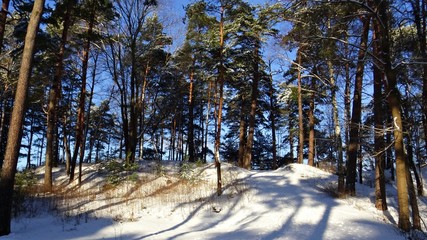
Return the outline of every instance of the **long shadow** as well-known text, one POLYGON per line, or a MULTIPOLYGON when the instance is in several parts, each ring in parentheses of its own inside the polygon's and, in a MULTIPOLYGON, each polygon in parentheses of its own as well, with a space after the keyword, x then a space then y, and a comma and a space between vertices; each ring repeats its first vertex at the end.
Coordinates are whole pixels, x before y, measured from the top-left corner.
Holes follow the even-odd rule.
MULTIPOLYGON (((204 209, 210 204, 218 197, 216 193, 213 193, 208 197, 193 210, 188 215, 183 221, 169 228, 156 232, 145 235, 134 239, 142 239, 157 235, 162 234, 169 232, 174 231, 188 223, 200 212, 204 209)), ((240 194, 236 201, 235 199, 232 207, 230 207, 226 214, 222 214, 224 215, 214 224, 194 231, 203 231, 205 230, 213 227, 229 217, 233 209, 236 207, 240 200, 242 196, 242 194, 240 194)), ((186 205, 194 204, 193 200, 190 202, 185 202, 178 205, 173 211, 180 208, 184 207, 186 205)), ((175 235, 171 238, 176 238, 178 237, 186 234, 184 231, 183 233, 179 233, 175 235)), ((225 192, 228 188, 232 187, 232 183, 223 188, 225 192)))

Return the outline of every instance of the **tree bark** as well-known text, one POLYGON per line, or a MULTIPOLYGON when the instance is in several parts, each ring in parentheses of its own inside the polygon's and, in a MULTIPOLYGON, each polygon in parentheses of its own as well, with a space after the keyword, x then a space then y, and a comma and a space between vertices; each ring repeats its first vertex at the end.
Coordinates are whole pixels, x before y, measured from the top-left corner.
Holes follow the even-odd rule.
POLYGON ((248 136, 246 142, 245 157, 243 163, 243 168, 247 169, 251 169, 252 163, 253 145, 254 141, 255 129, 255 125, 257 109, 258 93, 258 87, 260 79, 259 64, 259 54, 260 42, 258 38, 253 41, 255 41, 254 56, 252 64, 253 69, 252 89, 250 111, 248 127, 248 136))
POLYGON ((65 49, 67 41, 68 32, 70 24, 70 20, 71 12, 74 6, 74 0, 68 0, 66 12, 64 16, 63 23, 63 27, 61 39, 61 43, 56 57, 55 74, 53 80, 51 84, 51 88, 49 92, 49 101, 47 115, 46 145, 45 165, 45 169, 44 182, 45 191, 49 192, 52 191, 52 169, 54 161, 55 156, 54 151, 55 142, 57 143, 59 142, 54 139, 59 137, 55 133, 55 127, 57 130, 58 111, 57 111, 59 99, 61 94, 61 79, 63 75, 65 49))
POLYGON ((245 110, 245 99, 244 94, 241 94, 240 98, 241 104, 240 116, 239 131, 239 143, 238 162, 238 166, 243 168, 243 165, 245 153, 246 147, 245 149, 247 137, 247 124, 245 110))
POLYGON ((302 54, 303 48, 304 47, 300 46, 297 53, 297 59, 298 77, 297 75, 298 81, 298 88, 297 92, 298 98, 298 112, 299 128, 299 132, 298 153, 298 163, 301 164, 303 163, 304 142, 304 126, 303 119, 302 98, 302 81, 301 77, 302 65, 302 54))
MULTIPOLYGON (((308 165, 310 166, 314 166, 315 150, 315 131, 314 127, 315 123, 314 115, 315 107, 315 96, 316 98, 315 90, 316 92, 315 85, 315 79, 313 76, 311 79, 311 92, 308 115, 309 121, 309 136, 308 143, 309 141, 308 161, 308 165)), ((316 76, 316 67, 315 65, 314 69, 314 73, 316 76)))
MULTIPOLYGON (((377 209, 383 211, 387 210, 387 204, 385 184, 385 177, 384 173, 385 167, 385 157, 384 150, 385 152, 384 135, 384 121, 383 114, 384 116, 383 105, 382 83, 383 77, 379 65, 380 64, 378 61, 374 61, 373 71, 374 89, 373 97, 374 103, 373 109, 374 117, 374 123, 375 121, 374 130, 375 134, 374 139, 375 161, 375 205, 377 209)), ((380 31, 378 29, 373 32, 373 52, 374 56, 380 56, 380 53, 378 43, 379 38, 376 34, 380 31)), ((378 28, 378 24, 374 24, 374 28, 378 28)))
POLYGON ((2 7, 0 11, 0 53, 2 52, 4 39, 4 35, 6 27, 6 23, 8 11, 9 5, 10 0, 2 0, 2 7))
MULTIPOLYGON (((388 103, 392 116, 394 131, 393 129, 396 166, 396 181, 398 195, 399 215, 398 225, 400 229, 407 232, 411 230, 411 226, 409 204, 409 193, 408 189, 409 185, 408 181, 409 177, 408 165, 404 150, 403 131, 401 105, 400 93, 397 87, 397 83, 396 70, 392 68, 391 55, 391 43, 389 37, 389 26, 388 11, 389 7, 387 2, 379 0, 374 0, 374 4, 377 6, 378 12, 378 19, 381 23, 380 27, 376 28, 381 32, 375 33, 379 36, 381 36, 380 46, 381 52, 381 57, 385 74, 387 79, 385 86, 388 103)), ((412 210, 415 211, 414 204, 412 210)), ((416 198, 412 200, 416 202, 416 198)), ((380 24, 378 21, 376 24, 380 24)))
MULTIPOLYGON (((427 30, 426 32, 427 24, 427 16, 426 12, 427 2, 420 0, 411 1, 414 17, 414 22, 416 26, 418 40, 419 44, 418 44, 422 62, 427 62, 427 30)), ((422 71, 423 86, 422 90, 423 102, 423 113, 424 117, 423 118, 424 136, 424 141, 427 145, 427 65, 423 63, 422 67, 423 73, 422 71)))
POLYGON ((76 135, 76 140, 75 147, 72 160, 70 178, 70 182, 74 180, 74 175, 77 157, 79 153, 79 173, 78 180, 79 186, 81 183, 82 165, 84 160, 85 138, 85 133, 84 135, 85 127, 85 117, 86 107, 85 109, 86 98, 87 90, 86 92, 87 73, 91 41, 91 37, 93 32, 93 28, 95 23, 95 14, 94 10, 92 10, 89 22, 87 33, 88 38, 85 42, 83 48, 82 64, 81 87, 80 92, 79 105, 77 114, 76 135))
POLYGON ((222 181, 221 170, 220 149, 221 139, 222 115, 222 111, 224 99, 223 92, 224 94, 224 81, 225 69, 223 56, 224 46, 224 6, 221 5, 220 8, 219 34, 220 39, 219 44, 219 59, 217 84, 219 88, 219 97, 217 117, 217 121, 215 141, 215 147, 214 152, 215 160, 215 164, 217 171, 217 194, 219 197, 222 193, 222 181))
POLYGON ((14 105, 11 118, 11 122, 8 134, 8 138, 3 167, 1 171, 0 184, 0 236, 7 235, 11 232, 11 221, 12 199, 15 176, 19 153, 22 133, 22 129, 25 113, 25 103, 27 96, 29 81, 31 70, 35 45, 36 37, 44 5, 45 0, 35 0, 26 33, 22 58, 15 97, 14 105))
POLYGON ((275 112, 276 108, 275 103, 274 91, 273 84, 273 78, 271 73, 270 72, 269 79, 269 90, 270 110, 270 117, 272 140, 272 166, 273 170, 278 168, 277 157, 276 135, 275 112))
POLYGON ((359 135, 359 131, 361 120, 361 105, 362 85, 364 72, 365 58, 367 49, 367 45, 370 22, 370 17, 363 17, 362 20, 363 26, 357 64, 355 83, 355 88, 354 92, 352 113, 350 127, 349 141, 348 148, 348 162, 347 166, 346 187, 346 193, 352 196, 356 195, 356 173, 358 149, 360 143, 359 135))
POLYGON ((337 160, 338 172, 337 170, 338 176, 338 194, 342 197, 345 192, 345 179, 343 155, 343 149, 341 135, 341 129, 339 119, 338 109, 338 105, 336 97, 336 93, 338 88, 336 85, 334 74, 334 68, 332 63, 329 59, 328 63, 329 75, 329 79, 331 86, 331 91, 332 109, 333 113, 334 131, 334 141, 336 145, 337 151, 337 160))
POLYGON ((188 125, 189 123, 188 130, 188 146, 189 162, 194 162, 196 161, 195 156, 194 135, 194 99, 193 101, 194 95, 194 80, 195 62, 193 59, 192 63, 190 75, 189 94, 188 106, 189 108, 189 114, 188 125))

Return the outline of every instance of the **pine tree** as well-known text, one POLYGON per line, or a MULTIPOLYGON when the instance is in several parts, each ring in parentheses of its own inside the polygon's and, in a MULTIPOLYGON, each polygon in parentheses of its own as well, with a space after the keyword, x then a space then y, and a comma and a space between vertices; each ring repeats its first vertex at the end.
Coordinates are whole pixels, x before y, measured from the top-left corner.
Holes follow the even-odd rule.
POLYGON ((44 5, 44 0, 36 0, 34 3, 33 9, 27 29, 25 40, 24 49, 18 80, 18 86, 16 91, 14 104, 8 136, 8 140, 6 149, 4 166, 1 171, 0 184, 0 192, 2 193, 0 197, 0 236, 7 235, 11 232, 11 225, 12 198, 15 176, 19 152, 22 133, 22 128, 25 111, 25 102, 27 95, 29 78, 30 78, 32 62, 37 33, 44 5))

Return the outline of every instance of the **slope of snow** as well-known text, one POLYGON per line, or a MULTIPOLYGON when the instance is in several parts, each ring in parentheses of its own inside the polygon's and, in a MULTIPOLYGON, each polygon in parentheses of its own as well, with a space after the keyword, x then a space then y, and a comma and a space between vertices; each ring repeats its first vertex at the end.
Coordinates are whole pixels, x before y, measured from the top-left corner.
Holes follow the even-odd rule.
MULTIPOLYGON (((395 190, 389 185, 389 211, 382 213, 374 208, 373 188, 357 185, 358 197, 343 199, 332 198, 328 192, 336 181, 336 176, 305 165, 292 164, 274 171, 248 171, 223 163, 223 173, 224 191, 221 197, 216 196, 216 172, 213 164, 192 169, 193 180, 184 180, 176 175, 177 166, 166 166, 164 174, 155 174, 144 167, 140 169, 137 181, 129 181, 115 188, 108 188, 105 184, 105 176, 95 166, 86 166, 82 187, 70 185, 61 187, 64 193, 59 197, 46 196, 35 203, 51 209, 50 211, 38 211, 31 217, 18 217, 12 221, 12 234, 0 238, 1 239, 159 239, 333 239, 406 239, 407 237, 397 229, 397 204, 395 198, 395 190)), ((427 217, 427 212, 424 201, 419 201, 422 218, 427 217)), ((58 172, 56 176, 56 182, 66 182, 66 178, 58 172)), ((418 234, 420 239, 426 235, 418 234)))

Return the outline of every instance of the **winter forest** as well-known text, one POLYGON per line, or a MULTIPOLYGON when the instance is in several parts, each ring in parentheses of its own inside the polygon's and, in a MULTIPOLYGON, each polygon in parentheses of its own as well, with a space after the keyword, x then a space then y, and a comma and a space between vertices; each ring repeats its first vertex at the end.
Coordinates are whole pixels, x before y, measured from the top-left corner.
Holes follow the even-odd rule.
POLYGON ((423 0, 275 0, 256 1, 234 0, 201 0, 183 1, 178 4, 183 15, 173 21, 169 5, 178 3, 168 0, 2 0, 0 21, 0 236, 11 234, 11 222, 17 211, 17 202, 24 201, 16 196, 33 199, 37 196, 60 195, 60 189, 70 184, 78 187, 86 184, 85 169, 89 166, 104 166, 109 184, 119 189, 121 183, 133 178, 138 184, 141 166, 150 163, 161 176, 171 163, 179 166, 179 175, 187 179, 188 168, 210 166, 214 172, 214 195, 220 196, 229 190, 226 169, 233 167, 254 172, 273 172, 289 164, 314 166, 335 176, 334 184, 326 190, 339 200, 357 196, 361 185, 370 182, 373 190, 371 205, 380 211, 388 210, 388 189, 392 184, 396 189, 396 226, 401 232, 425 231, 421 203, 425 204, 422 169, 426 163, 427 123, 427 1, 423 0), (64 177, 59 183, 57 168, 64 177))

